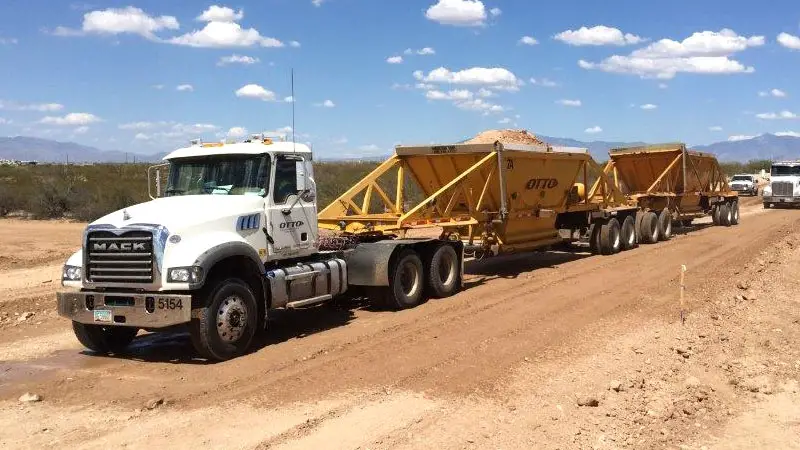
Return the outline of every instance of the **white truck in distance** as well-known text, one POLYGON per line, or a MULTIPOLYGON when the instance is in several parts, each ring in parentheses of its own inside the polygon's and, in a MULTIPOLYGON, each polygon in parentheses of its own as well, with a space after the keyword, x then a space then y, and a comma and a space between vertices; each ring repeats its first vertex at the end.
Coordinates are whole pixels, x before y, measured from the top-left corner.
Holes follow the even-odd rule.
POLYGON ((800 201, 800 161, 785 161, 772 163, 770 174, 770 183, 764 187, 762 195, 764 208, 781 205, 797 205, 800 201))
POLYGON ((742 194, 746 193, 752 196, 758 196, 758 181, 756 175, 744 174, 736 174, 731 179, 730 186, 732 190, 742 194))
POLYGON ((157 332, 187 326, 196 352, 208 360, 225 360, 247 353, 257 331, 266 328, 269 311, 276 308, 299 308, 326 302, 353 288, 365 288, 372 300, 379 300, 394 310, 416 306, 427 295, 442 297, 453 295, 462 285, 463 243, 434 239, 378 239, 359 243, 345 251, 320 251, 316 197, 311 150, 306 146, 256 136, 239 143, 228 144, 195 142, 166 156, 170 170, 164 196, 109 214, 86 226, 81 249, 70 257, 63 268, 62 285, 68 289, 57 294, 58 314, 71 320, 75 335, 84 346, 98 353, 121 353, 133 340, 140 329, 157 332), (432 264, 441 279, 430 278, 432 264))

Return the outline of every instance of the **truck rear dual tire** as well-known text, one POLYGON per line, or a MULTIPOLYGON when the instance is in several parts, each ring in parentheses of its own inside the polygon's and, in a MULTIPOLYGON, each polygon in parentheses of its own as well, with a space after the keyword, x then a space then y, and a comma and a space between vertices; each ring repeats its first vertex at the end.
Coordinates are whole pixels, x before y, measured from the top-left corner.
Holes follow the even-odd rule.
POLYGON ((658 215, 658 224, 659 240, 663 241, 667 241, 671 239, 672 235, 672 216, 671 212, 668 208, 664 208, 658 215))
POLYGON ((600 225, 599 238, 599 250, 601 254, 606 255, 614 254, 620 252, 622 247, 621 227, 619 222, 616 218, 612 218, 600 225))
POLYGON ((717 221, 717 225, 728 227, 732 225, 733 219, 733 215, 732 208, 730 203, 720 203, 717 208, 717 214, 718 218, 717 221))
POLYGON ((735 201, 730 203, 731 213, 731 225, 735 226, 739 224, 740 220, 740 215, 738 201, 735 201))
POLYGON ((624 251, 632 249, 636 246, 637 242, 636 223, 634 216, 628 215, 623 221, 621 228, 622 250, 624 251))
POLYGON ((247 283, 237 278, 229 278, 219 283, 206 283, 210 288, 201 293, 201 300, 205 306, 200 311, 199 317, 193 318, 189 325, 189 329, 192 342, 197 352, 204 358, 215 361, 223 361, 243 355, 249 351, 258 327, 258 309, 255 295, 247 283))
POLYGON ((640 242, 647 244, 654 244, 659 241, 660 232, 659 231, 659 218, 653 211, 647 211, 642 215, 639 232, 640 242))
POLYGON ((438 246, 426 262, 427 272, 426 282, 428 291, 431 297, 440 298, 449 297, 455 293, 459 284, 459 262, 457 253, 453 247, 447 244, 438 246))
POLYGON ((72 323, 74 334, 82 345, 91 350, 97 353, 106 354, 110 353, 115 354, 124 352, 132 342, 138 333, 138 328, 115 326, 106 326, 90 324, 85 324, 73 321, 72 323))

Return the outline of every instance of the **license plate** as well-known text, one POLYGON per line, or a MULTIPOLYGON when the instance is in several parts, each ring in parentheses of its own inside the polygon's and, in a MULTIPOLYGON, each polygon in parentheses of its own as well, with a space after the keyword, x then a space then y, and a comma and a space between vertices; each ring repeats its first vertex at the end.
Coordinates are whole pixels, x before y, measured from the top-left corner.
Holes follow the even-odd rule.
POLYGON ((94 321, 97 322, 109 323, 113 322, 113 318, 112 311, 108 310, 94 310, 94 321))

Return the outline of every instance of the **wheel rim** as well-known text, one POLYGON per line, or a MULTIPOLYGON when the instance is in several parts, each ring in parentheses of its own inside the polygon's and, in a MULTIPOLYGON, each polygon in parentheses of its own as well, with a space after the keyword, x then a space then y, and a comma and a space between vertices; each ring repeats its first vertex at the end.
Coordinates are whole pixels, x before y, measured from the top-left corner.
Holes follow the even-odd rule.
POLYGON ((671 229, 672 225, 671 220, 670 218, 667 218, 667 223, 665 227, 665 234, 667 237, 671 236, 671 229))
POLYGON ((416 265, 409 261, 403 264, 400 279, 400 285, 402 290, 405 295, 411 297, 416 293, 419 285, 419 276, 416 265))
POLYGON ((223 300, 218 311, 217 328, 218 334, 221 340, 228 343, 233 343, 240 339, 244 332, 247 322, 247 310, 244 302, 239 296, 231 296, 223 300))
POLYGON ((445 285, 449 285, 452 281, 454 277, 454 262, 448 257, 444 257, 440 259, 438 267, 439 271, 439 277, 441 282, 445 285))

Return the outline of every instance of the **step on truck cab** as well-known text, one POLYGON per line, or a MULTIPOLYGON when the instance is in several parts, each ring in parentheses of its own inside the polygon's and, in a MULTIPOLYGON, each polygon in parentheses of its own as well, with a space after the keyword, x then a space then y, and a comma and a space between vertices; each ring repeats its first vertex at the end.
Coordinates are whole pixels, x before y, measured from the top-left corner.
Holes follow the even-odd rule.
POLYGON ((764 187, 762 195, 764 208, 781 205, 797 205, 800 201, 800 161, 782 161, 773 163, 770 170, 770 181, 768 185, 764 187))
POLYGON ((124 352, 140 330, 155 332, 186 328, 199 355, 210 360, 225 360, 250 351, 256 331, 266 329, 271 309, 308 307, 365 289, 371 297, 394 309, 411 308, 430 296, 447 297, 458 291, 462 282, 463 245, 434 238, 394 239, 390 236, 368 238, 336 251, 323 250, 317 222, 316 188, 311 151, 306 145, 274 141, 258 134, 238 143, 203 143, 198 140, 165 156, 166 164, 152 167, 148 174, 155 174, 155 189, 150 201, 115 211, 89 224, 83 233, 81 249, 69 258, 62 271, 63 291, 57 293, 58 314, 72 321, 75 336, 85 347, 100 353, 124 352), (163 190, 160 182, 162 170, 169 173, 163 190))

